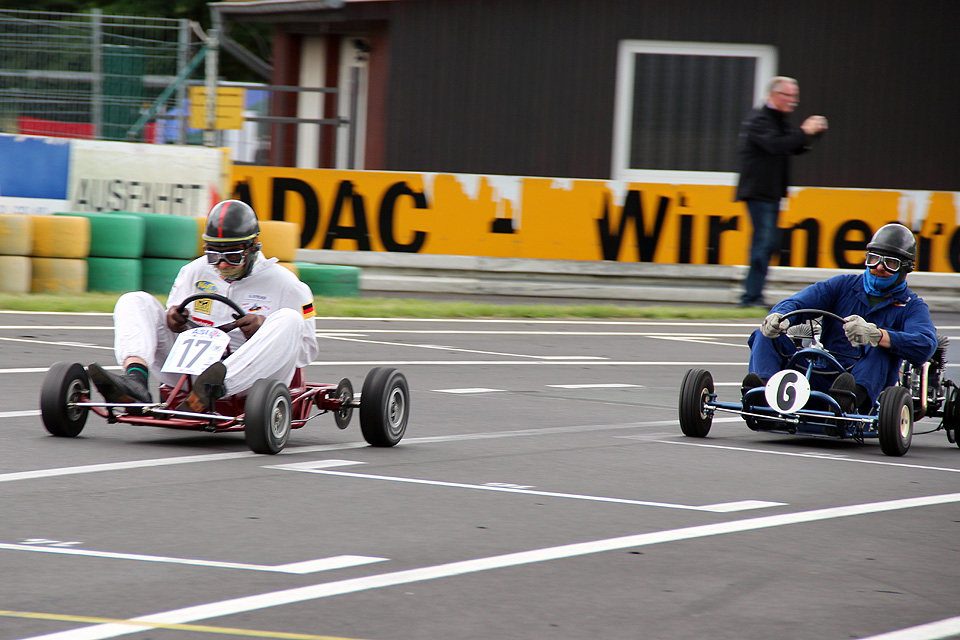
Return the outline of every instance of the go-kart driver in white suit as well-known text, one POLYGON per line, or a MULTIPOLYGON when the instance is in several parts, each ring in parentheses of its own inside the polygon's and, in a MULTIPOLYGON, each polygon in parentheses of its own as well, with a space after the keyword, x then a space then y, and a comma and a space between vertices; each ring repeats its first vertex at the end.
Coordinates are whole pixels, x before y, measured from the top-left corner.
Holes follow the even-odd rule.
MULTIPOLYGON (((230 335, 229 355, 221 362, 215 363, 194 380, 192 394, 178 409, 208 412, 217 399, 227 394, 242 395, 260 378, 275 379, 289 384, 296 369, 308 365, 318 354, 312 291, 288 270, 277 263, 276 258, 265 258, 259 251, 259 225, 252 209, 241 201, 229 200, 217 204, 208 215, 203 235, 205 255, 183 267, 175 280, 164 309, 155 297, 143 291, 124 294, 117 302, 114 312, 116 359, 127 370, 123 376, 112 375, 95 364, 88 368, 91 378, 108 402, 151 402, 147 382, 149 370, 159 371, 175 342, 176 334, 188 328, 185 317, 176 310, 187 296, 203 293, 217 293, 234 301, 246 312, 230 335)), ((190 304, 189 318, 203 326, 218 326, 234 321, 232 307, 217 301, 199 299, 190 304)), ((161 381, 173 386, 179 378, 179 374, 157 373, 161 381)))

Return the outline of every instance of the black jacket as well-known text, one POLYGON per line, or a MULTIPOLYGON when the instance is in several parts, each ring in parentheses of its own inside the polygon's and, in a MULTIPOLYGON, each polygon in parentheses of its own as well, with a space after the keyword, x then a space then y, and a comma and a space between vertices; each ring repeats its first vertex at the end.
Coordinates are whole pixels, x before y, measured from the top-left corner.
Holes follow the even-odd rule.
POLYGON ((785 114, 765 105, 752 111, 741 124, 738 141, 738 150, 740 162, 740 176, 735 200, 753 199, 771 202, 777 202, 786 195, 789 184, 791 156, 803 153, 810 149, 814 136, 809 136, 801 129, 791 127, 785 114))

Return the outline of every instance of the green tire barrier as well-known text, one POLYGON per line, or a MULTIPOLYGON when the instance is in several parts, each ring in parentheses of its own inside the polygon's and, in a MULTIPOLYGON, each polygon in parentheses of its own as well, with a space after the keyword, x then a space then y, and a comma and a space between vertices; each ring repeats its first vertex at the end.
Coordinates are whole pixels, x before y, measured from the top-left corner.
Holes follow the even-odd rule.
POLYGON ((143 255, 144 247, 146 226, 142 218, 132 215, 121 215, 105 213, 58 213, 59 216, 73 216, 87 218, 90 222, 90 244, 89 255, 94 257, 117 258, 139 258, 143 255))
POLYGON ((10 256, 6 255, 0 255, 0 292, 7 293, 29 293, 31 289, 31 278, 32 270, 30 257, 17 255, 10 256))
POLYGON ((180 216, 150 213, 138 213, 118 212, 112 215, 135 216, 141 218, 145 225, 145 235, 143 253, 143 257, 191 260, 200 255, 197 227, 197 223, 193 217, 180 216))
POLYGON ((296 223, 274 220, 259 220, 260 238, 263 254, 267 257, 275 257, 282 262, 293 262, 295 254, 300 245, 300 228, 296 223))
POLYGON ((102 292, 125 292, 143 289, 142 265, 141 260, 132 258, 90 257, 86 259, 88 271, 87 280, 87 290, 102 292))
MULTIPOLYGON (((83 259, 38 257, 32 257, 31 262, 31 293, 82 293, 87 291, 87 262, 83 259)), ((55 216, 37 216, 38 218, 45 217, 53 218, 55 216)))
POLYGON ((161 258, 143 258, 141 262, 142 266, 142 289, 151 293, 168 294, 173 283, 180 269, 192 260, 161 258))
POLYGON ((30 255, 35 257, 56 258, 85 258, 89 255, 90 245, 90 221, 82 217, 47 215, 34 215, 33 220, 33 240, 30 255))
POLYGON ((0 255, 28 256, 31 252, 33 243, 33 216, 14 214, 2 214, 0 218, 0 255))
POLYGON ((328 297, 359 297, 360 293, 359 279, 361 270, 359 267, 335 265, 322 265, 295 261, 294 265, 298 268, 300 280, 307 284, 315 296, 328 297))

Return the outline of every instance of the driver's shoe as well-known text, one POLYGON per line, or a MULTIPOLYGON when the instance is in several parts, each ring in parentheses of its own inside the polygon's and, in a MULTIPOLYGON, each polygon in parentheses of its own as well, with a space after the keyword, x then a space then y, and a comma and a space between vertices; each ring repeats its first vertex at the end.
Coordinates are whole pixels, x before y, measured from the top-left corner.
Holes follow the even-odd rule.
POLYGON ((845 413, 849 413, 853 411, 856 403, 856 394, 857 386, 854 376, 848 372, 844 372, 837 376, 828 392, 838 403, 841 409, 845 413))
POLYGON ((152 399, 149 391, 138 378, 128 374, 119 376, 106 371, 98 363, 92 363, 87 369, 89 375, 99 391, 108 403, 151 403, 152 399))
POLYGON ((211 365, 194 380, 191 393, 176 409, 183 411, 190 411, 200 413, 211 412, 216 401, 225 395, 224 381, 226 373, 226 367, 220 360, 211 365))

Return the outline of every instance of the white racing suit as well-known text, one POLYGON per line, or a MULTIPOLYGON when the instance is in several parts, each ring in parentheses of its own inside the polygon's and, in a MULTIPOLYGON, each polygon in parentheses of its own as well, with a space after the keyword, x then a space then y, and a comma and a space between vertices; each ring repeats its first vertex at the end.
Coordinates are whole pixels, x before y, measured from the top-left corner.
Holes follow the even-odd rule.
MULTIPOLYGON (((257 251, 255 263, 247 277, 227 283, 203 256, 186 265, 178 273, 167 300, 167 307, 177 306, 191 294, 216 293, 231 299, 246 312, 265 316, 265 321, 248 341, 239 329, 230 332, 229 356, 223 360, 227 370, 225 384, 227 395, 243 395, 260 378, 274 379, 289 384, 296 369, 310 364, 318 353, 312 291, 291 272, 278 264, 276 258, 266 259, 257 251)), ((114 312, 116 359, 121 366, 128 357, 135 356, 144 359, 160 381, 173 386, 181 375, 159 372, 177 337, 166 325, 166 311, 155 297, 144 291, 126 293, 118 300, 114 312)), ((200 299, 187 304, 192 320, 204 326, 219 326, 233 321, 234 309, 220 301, 200 299)))

